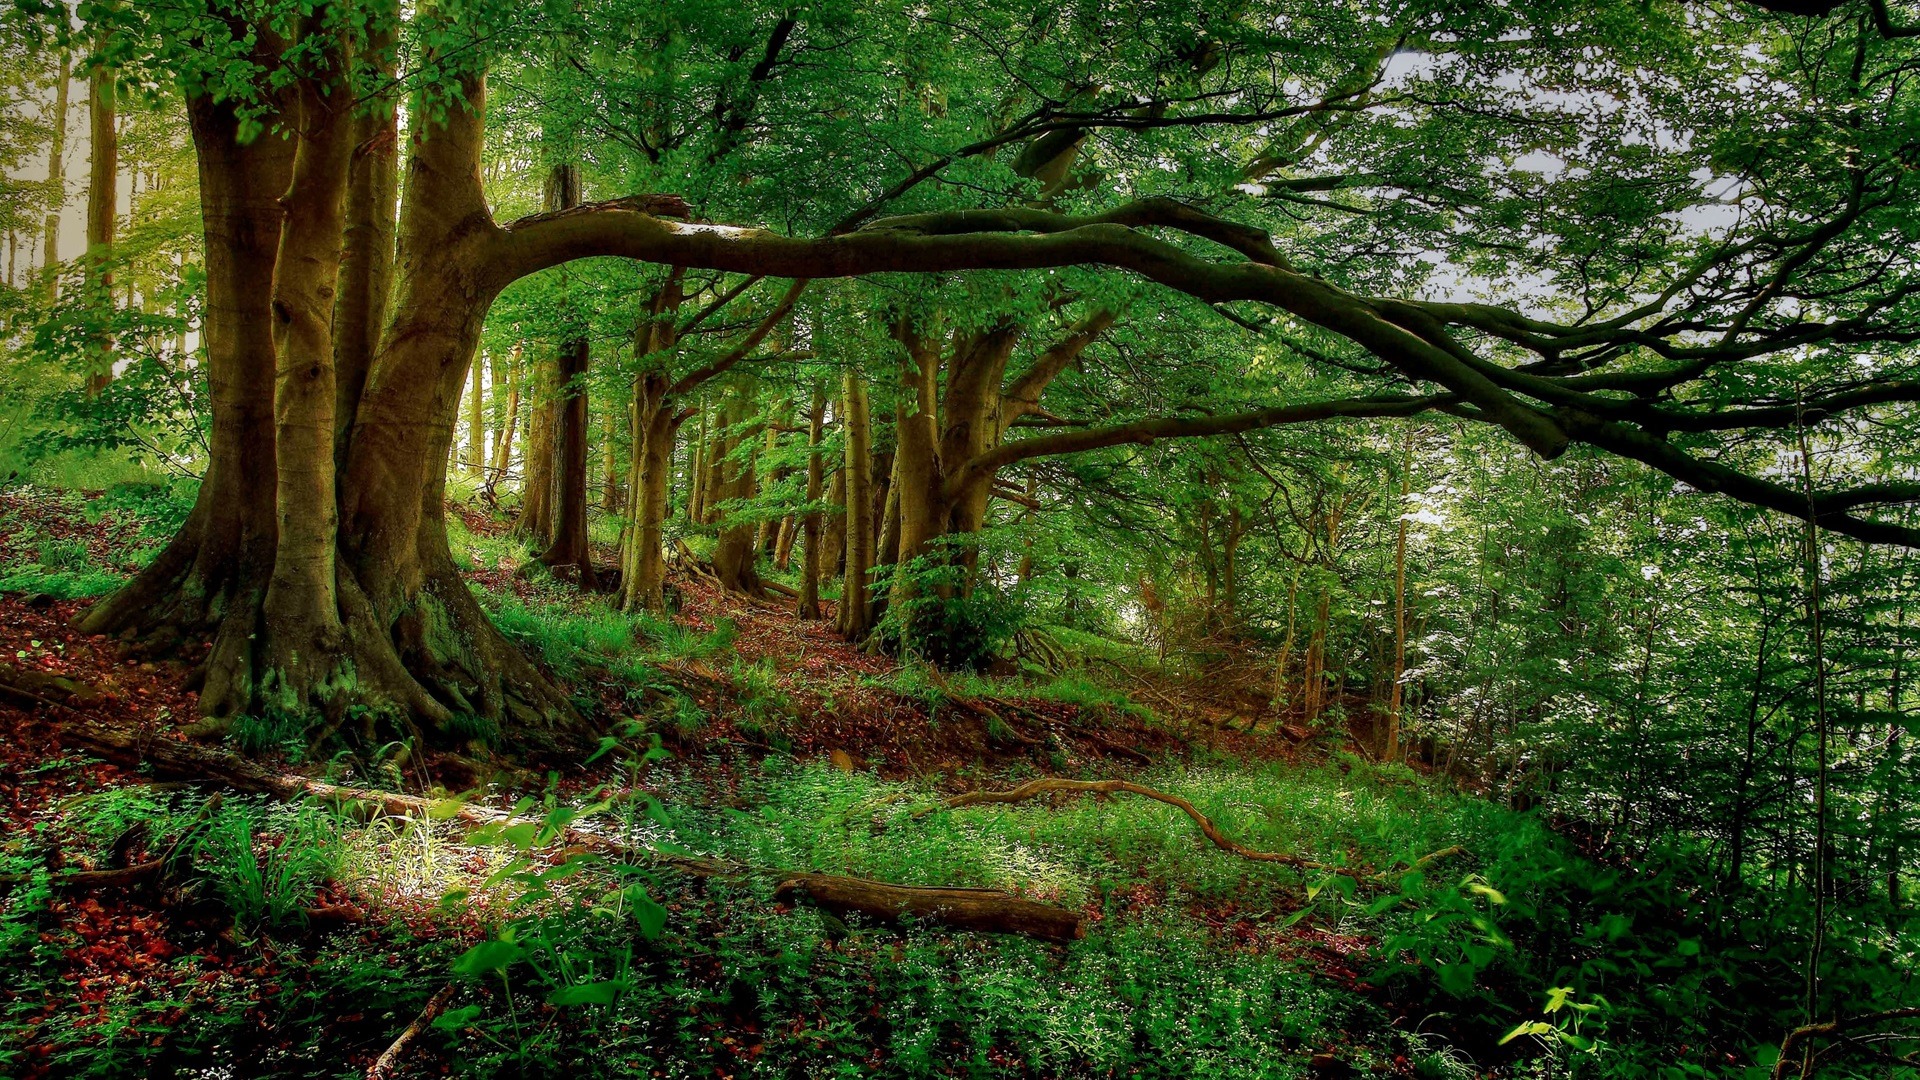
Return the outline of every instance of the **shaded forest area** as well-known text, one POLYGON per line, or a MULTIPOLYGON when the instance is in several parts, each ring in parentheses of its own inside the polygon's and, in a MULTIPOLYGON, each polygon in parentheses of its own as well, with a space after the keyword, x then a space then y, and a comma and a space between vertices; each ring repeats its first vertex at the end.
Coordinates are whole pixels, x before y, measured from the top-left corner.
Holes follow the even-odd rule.
POLYGON ((1906 0, 1326 5, 1288 0, 731 5, 662 0, 19 0, 0 17, 0 813, 0 1072, 10 1076, 1429 1077, 1920 1077, 1912 551, 1920 547, 1920 11, 1906 0))

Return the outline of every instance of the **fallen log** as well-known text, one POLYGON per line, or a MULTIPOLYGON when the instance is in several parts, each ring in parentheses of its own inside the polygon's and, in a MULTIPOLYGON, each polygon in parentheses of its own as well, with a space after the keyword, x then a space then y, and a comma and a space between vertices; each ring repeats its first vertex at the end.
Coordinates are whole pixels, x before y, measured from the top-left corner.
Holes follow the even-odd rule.
POLYGON ((1047 940, 1069 942, 1085 936, 1079 912, 1015 897, 994 889, 907 887, 838 875, 806 873, 788 877, 774 889, 777 900, 803 896, 815 905, 839 914, 857 912, 884 922, 897 923, 906 917, 940 923, 957 929, 1016 934, 1047 940))
MULTIPOLYGON (((1053 941, 1072 941, 1084 936, 1080 913, 993 890, 906 886, 848 876, 757 867, 711 859, 677 855, 568 827, 561 830, 554 843, 623 860, 636 859, 698 877, 774 880, 778 897, 802 897, 835 913, 859 912, 892 923, 907 916, 960 929, 1023 935, 1053 941)), ((238 789, 286 800, 310 796, 344 803, 369 805, 391 816, 431 815, 474 827, 544 823, 487 807, 327 782, 275 771, 223 751, 89 721, 69 729, 75 738, 107 756, 144 761, 160 772, 218 781, 238 789)))

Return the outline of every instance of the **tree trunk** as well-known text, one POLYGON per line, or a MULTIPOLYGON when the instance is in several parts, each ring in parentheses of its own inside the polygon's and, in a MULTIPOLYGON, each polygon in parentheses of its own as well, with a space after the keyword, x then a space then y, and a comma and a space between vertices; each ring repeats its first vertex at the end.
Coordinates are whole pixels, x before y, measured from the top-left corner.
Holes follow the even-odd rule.
POLYGON ((849 367, 843 378, 843 411, 845 427, 845 504, 846 566, 837 630, 850 640, 862 640, 872 629, 868 583, 873 557, 873 525, 871 513, 871 434, 867 392, 861 374, 849 367))
MULTIPOLYGON (((553 452, 548 534, 552 541, 538 559, 557 575, 587 590, 594 587, 586 520, 587 502, 588 400, 584 380, 591 354, 588 340, 579 338, 563 343, 556 358, 555 387, 558 397, 551 416, 553 452)), ((563 164, 552 167, 546 181, 544 203, 548 211, 562 211, 578 206, 582 199, 579 166, 563 164)))
POLYGON ((664 556, 664 525, 668 510, 669 481, 672 474, 672 455, 679 424, 665 403, 668 385, 666 373, 653 370, 636 380, 633 422, 634 452, 629 477, 637 519, 624 555, 622 608, 628 610, 665 611, 664 590, 666 571, 664 556))
MULTIPOLYGON (((778 519, 770 517, 761 521, 757 526, 754 544, 756 558, 770 558, 774 555, 777 539, 778 519)), ((771 460, 778 447, 778 426, 770 413, 763 453, 765 459, 771 460)), ((755 494, 764 496, 772 492, 783 477, 778 470, 768 469, 755 494)))
POLYGON ((819 587, 822 570, 822 546, 823 534, 821 514, 817 508, 823 494, 825 463, 820 449, 824 435, 824 423, 826 412, 826 390, 824 381, 816 379, 813 385, 809 409, 809 449, 806 495, 807 509, 802 518, 803 544, 802 578, 796 613, 799 618, 812 620, 820 618, 819 587))
MULTIPOLYGON (((360 396, 341 470, 335 471, 334 289, 340 269, 353 144, 344 112, 325 109, 316 74, 294 88, 302 101, 281 103, 279 120, 294 136, 239 142, 240 120, 231 106, 196 96, 189 105, 200 166, 208 277, 205 336, 213 400, 212 459, 194 510, 179 535, 139 577, 83 615, 82 630, 172 635, 213 630, 200 704, 213 717, 278 710, 338 725, 357 718, 370 739, 383 719, 400 734, 448 736, 455 716, 519 723, 522 743, 546 741, 578 722, 567 699, 494 630, 453 566, 444 528, 444 467, 482 320, 500 284, 485 253, 478 169, 484 82, 470 76, 459 105, 415 131, 393 317, 360 396)), ((259 59, 271 64, 288 45, 264 26, 253 29, 259 59)), ((324 38, 313 54, 345 67, 345 57, 324 38)))
MULTIPOLYGON (((714 470, 716 481, 716 503, 741 503, 751 498, 755 490, 755 470, 753 461, 727 461, 733 449, 754 439, 758 432, 738 430, 753 417, 753 402, 748 391, 737 388, 730 391, 724 416, 727 429, 735 433, 717 446, 714 470)), ((755 527, 750 521, 723 527, 714 548, 712 561, 715 574, 724 588, 753 595, 762 592, 756 566, 757 549, 755 527)), ((737 504, 728 511, 738 513, 737 504)))
POLYGON ((842 572, 846 543, 846 521, 845 508, 847 504, 846 486, 848 471, 843 465, 833 470, 833 478, 829 491, 827 502, 835 510, 824 519, 820 571, 823 577, 839 576, 842 572))
POLYGON ((635 329, 634 346, 637 359, 646 368, 635 378, 630 416, 632 447, 629 477, 635 519, 623 555, 622 608, 628 610, 665 611, 664 526, 668 512, 673 455, 678 429, 687 414, 676 415, 669 397, 672 382, 665 362, 677 342, 677 313, 683 298, 680 273, 674 272, 654 296, 648 317, 635 329))
POLYGON ((190 516, 159 556, 122 588, 88 609, 76 624, 82 632, 151 637, 157 646, 170 646, 182 636, 214 632, 214 647, 199 672, 201 710, 214 717, 232 716, 252 703, 251 664, 243 662, 243 650, 256 633, 259 610, 275 558, 274 340, 270 293, 259 285, 272 280, 293 159, 293 143, 278 138, 239 142, 240 120, 230 106, 196 96, 188 101, 189 123, 198 161, 207 279, 202 333, 211 399, 210 462, 190 516))
POLYGON ((492 361, 492 379, 496 400, 504 384, 507 394, 503 415, 494 440, 491 465, 487 483, 490 490, 503 478, 510 466, 512 446, 520 412, 520 382, 515 361, 520 351, 517 345, 504 361, 497 358, 492 361))
POLYGON ((618 425, 614 409, 607 409, 603 414, 601 455, 602 459, 602 490, 601 509, 609 514, 618 514, 621 508, 620 487, 616 439, 618 425))
POLYGON ((468 385, 467 408, 468 437, 463 471, 471 477, 477 478, 482 476, 486 461, 485 394, 484 362, 477 362, 471 365, 472 370, 468 385))
POLYGON ((71 56, 62 48, 58 53, 47 182, 49 207, 44 220, 41 259, 42 277, 42 301, 50 305, 58 297, 59 236, 62 212, 66 202, 65 158, 71 79, 71 56))
POLYGON ((687 503, 689 524, 698 526, 705 523, 705 502, 709 456, 708 409, 703 401, 698 410, 699 425, 692 443, 688 477, 689 487, 687 503))
POLYGON ((1401 742, 1402 710, 1404 693, 1406 638, 1407 634, 1405 561, 1408 534, 1407 503, 1410 490, 1414 426, 1409 422, 1402 462, 1400 502, 1396 533, 1395 554, 1395 612, 1393 678, 1390 694, 1383 760, 1396 763, 1402 757, 1401 742))
POLYGON ((561 396, 556 432, 556 456, 553 492, 553 541, 539 560, 558 576, 590 591, 595 586, 587 533, 587 458, 588 398, 582 381, 589 364, 589 344, 584 338, 568 342, 560 351, 557 375, 561 396))
MULTIPOLYGON (((395 233, 398 193, 398 146, 397 109, 391 97, 364 104, 354 115, 352 138, 355 146, 348 189, 343 259, 334 310, 336 463, 344 467, 350 431, 389 315, 389 299, 393 286, 395 233)), ((365 62, 388 77, 394 72, 397 25, 382 21, 372 29, 365 62)), ((387 0, 386 19, 394 16, 393 0, 387 0)))
MULTIPOLYGON (((113 71, 98 65, 89 77, 90 174, 87 210, 87 273, 89 294, 103 316, 113 307, 113 274, 111 268, 118 195, 118 136, 116 118, 116 83, 113 71)), ((111 338, 104 333, 97 335, 89 351, 87 385, 89 396, 96 395, 113 379, 114 350, 111 338)), ((105 46, 104 34, 97 44, 105 46)))
POLYGON ((559 407, 557 381, 554 362, 537 359, 531 361, 532 382, 529 425, 523 458, 520 512, 514 530, 539 545, 546 545, 553 535, 554 517, 553 507, 557 418, 559 407))

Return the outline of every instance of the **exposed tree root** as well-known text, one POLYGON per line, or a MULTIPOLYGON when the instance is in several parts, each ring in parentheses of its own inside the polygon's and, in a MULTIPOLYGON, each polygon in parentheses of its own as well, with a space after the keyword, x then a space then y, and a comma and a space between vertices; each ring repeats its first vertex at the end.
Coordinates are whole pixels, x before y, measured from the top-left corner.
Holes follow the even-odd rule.
MULTIPOLYGON (((919 816, 941 809, 955 809, 972 805, 1017 803, 1051 793, 1078 794, 1134 794, 1175 807, 1192 819, 1207 840, 1223 851, 1251 861, 1281 864, 1299 869, 1357 876, 1352 869, 1319 862, 1288 853, 1262 851, 1246 847, 1225 836, 1212 821, 1185 799, 1144 785, 1122 780, 1087 781, 1056 778, 1038 778, 1006 791, 980 791, 954 796, 938 806, 920 812, 919 816)), ((1462 849, 1456 846, 1431 853, 1416 861, 1413 868, 1418 869, 1434 861, 1461 853, 1462 849)), ((1385 874, 1375 874, 1373 879, 1384 879, 1385 874)))
POLYGON ((373 1063, 366 1072, 367 1080, 384 1080, 395 1075, 412 1041, 443 1012, 451 1001, 456 989, 455 984, 449 983, 434 994, 420 1012, 373 1063))
MULTIPOLYGON (((557 838, 557 843, 622 859, 642 859, 650 864, 705 878, 775 880, 777 897, 802 898, 836 913, 857 912, 890 922, 909 917, 961 929, 1018 934, 1047 940, 1070 941, 1085 935, 1079 913, 993 890, 906 886, 841 875, 789 871, 672 854, 642 845, 631 845, 570 827, 557 838)), ((71 736, 113 759, 147 764, 161 773, 221 781, 237 789, 291 799, 311 796, 345 804, 362 804, 394 816, 444 814, 445 802, 380 790, 333 784, 272 770, 230 753, 91 721, 70 727, 71 736)), ((527 820, 492 808, 462 804, 452 818, 468 826, 517 824, 527 820)))
POLYGON ((952 797, 935 809, 955 809, 971 805, 1016 803, 1053 793, 1078 794, 1134 794, 1176 807, 1193 820, 1207 840, 1222 850, 1252 861, 1275 863, 1303 869, 1342 871, 1338 868, 1286 853, 1260 851, 1246 847, 1225 836, 1212 821, 1185 799, 1131 781, 1117 780, 1086 781, 1057 778, 1039 778, 1005 791, 976 791, 952 797))

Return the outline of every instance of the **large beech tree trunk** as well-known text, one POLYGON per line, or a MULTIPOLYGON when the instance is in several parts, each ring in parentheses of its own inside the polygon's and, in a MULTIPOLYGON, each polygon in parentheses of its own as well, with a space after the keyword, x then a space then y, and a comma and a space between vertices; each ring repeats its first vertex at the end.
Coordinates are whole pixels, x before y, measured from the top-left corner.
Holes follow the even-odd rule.
MULTIPOLYGON (((447 109, 443 121, 419 121, 412 141, 392 318, 364 375, 335 366, 336 342, 359 334, 383 290, 358 290, 354 258, 378 245, 343 252, 343 238, 356 223, 377 233, 380 199, 376 174, 364 200, 355 195, 355 128, 347 110, 329 110, 315 74, 275 103, 298 138, 242 141, 232 105, 194 96, 188 110, 199 163, 208 266, 205 336, 213 403, 211 459, 196 505, 182 531, 140 576, 81 616, 82 630, 162 638, 211 634, 200 707, 214 718, 272 709, 336 724, 359 718, 370 737, 383 717, 402 731, 445 730, 456 716, 515 722, 519 739, 535 741, 578 723, 565 697, 492 628, 453 566, 443 525, 444 468, 484 313, 500 286, 481 250, 491 231, 477 174, 484 82, 475 74, 462 89, 470 107, 447 109), (334 413, 342 401, 356 401, 350 422, 334 413)), ((288 44, 262 29, 257 36, 259 58, 270 66, 288 44)), ((352 59, 340 42, 318 39, 338 72, 352 59)))

